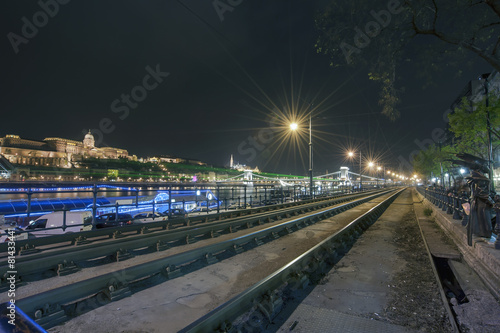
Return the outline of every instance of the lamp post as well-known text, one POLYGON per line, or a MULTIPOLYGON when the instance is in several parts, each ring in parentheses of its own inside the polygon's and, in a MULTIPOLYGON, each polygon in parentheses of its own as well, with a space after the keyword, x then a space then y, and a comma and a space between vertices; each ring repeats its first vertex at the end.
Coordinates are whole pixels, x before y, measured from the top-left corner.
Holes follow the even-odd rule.
POLYGON ((309 124, 309 168, 310 192, 311 198, 314 198, 313 183, 313 156, 312 137, 312 112, 310 113, 309 124))
MULTIPOLYGON (((359 188, 361 192, 362 186, 362 158, 361 151, 359 151, 359 169, 360 181, 359 188)), ((350 151, 348 154, 349 157, 354 157, 354 152, 350 151)))
POLYGON ((492 148, 492 132, 490 118, 489 104, 488 83, 488 78, 491 73, 483 74, 479 77, 479 80, 484 80, 484 90, 486 98, 485 103, 487 115, 487 120, 486 118, 487 123, 488 139, 488 167, 489 171, 490 189, 494 191, 493 174, 492 162, 493 156, 492 158, 493 153, 492 148))
MULTIPOLYGON (((312 199, 314 196, 313 185, 314 187, 313 180, 313 157, 312 136, 312 114, 310 114, 309 123, 309 175, 310 195, 312 199)), ((290 129, 295 132, 298 128, 298 124, 294 122, 290 124, 290 129)))

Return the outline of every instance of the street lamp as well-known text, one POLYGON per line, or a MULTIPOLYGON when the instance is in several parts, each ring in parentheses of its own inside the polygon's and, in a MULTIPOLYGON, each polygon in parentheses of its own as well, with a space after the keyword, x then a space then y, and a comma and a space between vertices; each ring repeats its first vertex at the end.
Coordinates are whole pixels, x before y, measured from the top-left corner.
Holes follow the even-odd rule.
MULTIPOLYGON (((309 119, 309 175, 310 191, 310 195, 312 199, 314 195, 313 188, 314 184, 313 183, 313 157, 312 136, 312 114, 311 112, 309 119)), ((294 122, 290 124, 290 129, 295 132, 298 128, 298 124, 294 122)))
POLYGON ((486 110, 487 114, 486 119, 487 124, 488 140, 488 171, 490 183, 490 188, 493 192, 494 190, 493 168, 492 165, 493 156, 492 141, 492 132, 490 116, 489 106, 488 79, 491 73, 482 74, 479 78, 479 80, 484 80, 484 93, 486 97, 486 110))

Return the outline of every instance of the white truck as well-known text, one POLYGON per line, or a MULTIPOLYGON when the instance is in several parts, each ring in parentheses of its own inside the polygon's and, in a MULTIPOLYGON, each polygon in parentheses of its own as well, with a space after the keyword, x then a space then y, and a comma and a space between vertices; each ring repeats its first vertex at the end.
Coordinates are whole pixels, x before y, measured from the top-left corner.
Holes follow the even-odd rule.
MULTIPOLYGON (((42 237, 82 231, 92 230, 92 213, 89 211, 70 211, 66 213, 66 226, 63 231, 64 212, 55 212, 43 215, 32 221, 25 228, 16 228, 15 231, 17 233, 15 240, 17 241, 34 237, 42 237), (54 229, 48 229, 50 228, 56 228, 54 229)), ((7 229, 1 236, 0 241, 8 241, 7 229)))

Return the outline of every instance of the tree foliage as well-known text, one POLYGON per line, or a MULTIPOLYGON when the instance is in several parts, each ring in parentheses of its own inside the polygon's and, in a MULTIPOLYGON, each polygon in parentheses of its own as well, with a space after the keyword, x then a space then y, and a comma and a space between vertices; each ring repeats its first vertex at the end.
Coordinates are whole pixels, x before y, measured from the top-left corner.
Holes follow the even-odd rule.
POLYGON ((488 63, 500 72, 500 0, 383 0, 360 0, 342 1, 332 0, 317 16, 315 21, 319 34, 315 47, 319 53, 329 56, 331 67, 346 66, 367 66, 369 78, 381 84, 380 103, 384 114, 393 120, 400 116, 396 106, 400 101, 402 90, 398 84, 397 69, 406 62, 418 63, 420 75, 431 78, 438 69, 445 65, 454 66, 463 66, 464 55, 472 54, 488 63))
MULTIPOLYGON (((461 106, 452 113, 448 115, 449 120, 450 130, 456 138, 455 143, 458 151, 465 152, 475 155, 487 160, 488 158, 488 135, 487 124, 488 110, 490 118, 491 127, 494 131, 500 127, 500 100, 498 96, 489 96, 489 107, 486 107, 486 100, 484 99, 471 107, 470 102, 466 99, 463 100, 461 106)), ((492 138, 493 150, 495 151, 500 145, 500 139, 493 133, 492 138)))
POLYGON ((441 175, 441 166, 443 167, 443 171, 447 172, 452 166, 449 160, 453 158, 455 153, 457 152, 456 148, 451 146, 447 146, 439 147, 435 145, 431 145, 427 150, 421 150, 418 154, 413 157, 412 164, 414 168, 414 171, 429 178, 432 175, 441 175))

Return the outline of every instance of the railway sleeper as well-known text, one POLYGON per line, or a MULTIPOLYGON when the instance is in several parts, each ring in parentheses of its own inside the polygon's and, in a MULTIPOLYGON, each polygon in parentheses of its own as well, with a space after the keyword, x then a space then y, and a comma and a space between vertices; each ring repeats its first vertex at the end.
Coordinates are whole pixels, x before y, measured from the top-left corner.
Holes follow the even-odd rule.
POLYGON ((65 259, 63 262, 63 263, 58 264, 57 273, 58 276, 63 276, 71 274, 76 272, 80 270, 80 268, 76 266, 76 264, 72 261, 68 263, 65 259))
POLYGON ((155 244, 151 246, 152 249, 158 252, 166 250, 170 248, 170 246, 166 243, 162 241, 158 240, 155 244))
POLYGON ((234 233, 238 231, 239 227, 240 226, 234 225, 230 226, 227 229, 228 233, 234 233))
POLYGON ((261 239, 257 238, 254 238, 254 241, 257 246, 260 246, 264 244, 264 243, 261 239))
POLYGON ((110 236, 110 238, 117 239, 125 237, 125 236, 121 231, 117 230, 118 231, 114 231, 110 236))
POLYGON ((257 308, 264 314, 268 322, 272 322, 272 319, 281 311, 283 304, 283 300, 278 291, 275 293, 268 293, 264 294, 261 301, 257 304, 257 308))
MULTIPOLYGON (((1 278, 0 285, 0 292, 5 292, 9 290, 12 281, 6 280, 11 277, 9 273, 6 272, 1 278)), ((15 278, 15 287, 17 288, 26 284, 23 280, 21 280, 19 275, 16 275, 15 278)))
POLYGON ((35 311, 35 320, 40 326, 45 327, 52 327, 68 320, 66 313, 59 304, 51 305, 45 304, 43 308, 35 311))
POLYGON ((123 249, 119 249, 114 255, 115 260, 118 262, 126 260, 131 258, 134 256, 128 251, 123 249))
POLYGON ((219 261, 216 256, 215 256, 211 253, 206 253, 204 256, 204 262, 209 265, 217 263, 219 261))
POLYGON ((289 274, 286 278, 287 287, 291 290, 295 290, 302 289, 306 288, 310 283, 310 281, 307 274, 305 274, 299 271, 295 272, 293 272, 289 274))
POLYGON ((41 251, 34 246, 35 245, 26 244, 20 248, 18 252, 18 255, 26 255, 33 254, 41 251))
POLYGON ((110 301, 117 301, 126 297, 128 297, 132 294, 130 289, 128 285, 126 285, 118 287, 114 285, 109 285, 105 293, 108 297, 110 301))
POLYGON ((244 252, 244 249, 240 246, 236 244, 234 244, 231 249, 235 254, 239 254, 244 252))
POLYGON ((272 241, 272 239, 276 239, 280 238, 280 235, 276 232, 271 232, 269 235, 269 237, 272 241))
POLYGON ((92 242, 88 240, 87 237, 83 236, 78 236, 77 239, 76 237, 72 243, 72 244, 76 246, 83 245, 91 243, 92 242))
POLYGON ((174 265, 168 265, 161 270, 163 271, 161 271, 164 276, 169 279, 173 279, 182 276, 182 273, 179 267, 177 267, 174 265))
POLYGON ((188 244, 192 244, 197 242, 198 240, 194 237, 191 235, 187 235, 185 238, 185 243, 188 244))
POLYGON ((212 238, 216 238, 221 236, 221 234, 216 230, 211 230, 210 232, 206 234, 207 237, 212 238))

